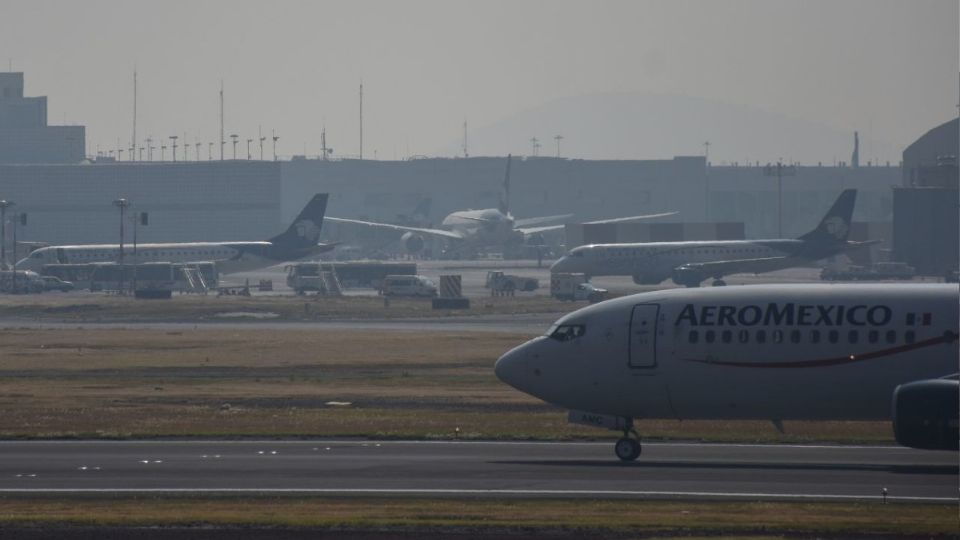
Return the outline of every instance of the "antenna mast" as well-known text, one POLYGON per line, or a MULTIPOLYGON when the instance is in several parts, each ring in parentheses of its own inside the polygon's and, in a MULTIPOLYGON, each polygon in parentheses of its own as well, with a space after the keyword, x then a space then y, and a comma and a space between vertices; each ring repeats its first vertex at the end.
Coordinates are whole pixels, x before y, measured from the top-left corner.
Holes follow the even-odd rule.
POLYGON ((133 114, 132 137, 132 145, 133 152, 131 156, 131 161, 135 161, 136 156, 137 144, 136 125, 137 127, 137 72, 135 67, 133 74, 133 114))
POLYGON ((359 129, 359 143, 360 141, 359 157, 362 161, 363 157, 363 85, 361 80, 359 91, 359 123, 360 121, 359 129))
POLYGON ((224 159, 224 147, 225 143, 224 136, 224 96, 223 81, 221 78, 220 93, 219 91, 220 107, 220 160, 223 161, 224 159))

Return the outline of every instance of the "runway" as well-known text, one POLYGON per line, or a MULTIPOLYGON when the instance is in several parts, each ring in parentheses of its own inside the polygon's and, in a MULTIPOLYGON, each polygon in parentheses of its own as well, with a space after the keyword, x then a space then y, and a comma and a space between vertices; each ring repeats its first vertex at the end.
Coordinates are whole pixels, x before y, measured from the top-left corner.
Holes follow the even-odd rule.
POLYGON ((622 464, 613 455, 611 443, 368 441, 364 440, 258 441, 0 441, 0 494, 55 494, 73 496, 88 494, 168 494, 173 495, 278 494, 348 496, 453 496, 825 501, 880 501, 884 487, 890 502, 958 502, 958 457, 956 453, 919 451, 899 447, 645 443, 643 454, 636 463, 622 464))

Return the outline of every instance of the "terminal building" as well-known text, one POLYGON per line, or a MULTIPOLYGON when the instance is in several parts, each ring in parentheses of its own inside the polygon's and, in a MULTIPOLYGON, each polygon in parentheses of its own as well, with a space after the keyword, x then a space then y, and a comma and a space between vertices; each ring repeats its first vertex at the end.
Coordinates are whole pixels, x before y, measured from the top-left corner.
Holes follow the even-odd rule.
MULTIPOLYGON (((426 225, 438 226, 445 215, 457 210, 496 207, 501 197, 506 157, 430 158, 393 161, 347 159, 294 159, 289 161, 225 160, 180 162, 84 160, 84 128, 46 126, 46 98, 23 98, 23 73, 0 73, 0 198, 15 202, 17 211, 29 213, 29 220, 17 238, 54 244, 116 242, 118 238, 118 212, 112 201, 123 196, 131 202, 132 210, 150 213, 149 225, 138 229, 139 242, 256 240, 269 238, 285 228, 314 193, 330 192, 327 215, 387 222, 400 222, 428 197, 432 202, 426 225)), ((637 160, 591 160, 538 157, 514 158, 511 173, 511 212, 517 218, 573 213, 572 222, 673 211, 678 213, 641 227, 595 230, 566 239, 569 245, 613 234, 618 240, 667 237, 748 238, 795 237, 812 229, 843 189, 859 189, 853 234, 856 239, 882 239, 874 258, 888 256, 911 263, 926 272, 942 273, 949 258, 956 269, 957 198, 956 175, 957 120, 939 126, 905 150, 903 165, 795 165, 791 175, 777 178, 763 162, 742 166, 714 166, 700 156, 637 160), (903 203, 918 190, 945 189, 949 192, 923 196, 952 207, 952 213, 923 213, 923 203, 903 203), (915 241, 917 233, 947 244, 952 230, 952 251, 915 241), (919 258, 932 251, 946 254, 928 264, 919 258), (918 229, 926 218, 938 220, 922 232, 918 229)), ((325 240, 354 241, 360 233, 327 223, 324 227, 325 240)))
POLYGON ((14 163, 23 164, 77 164, 85 159, 85 126, 49 126, 47 116, 47 96, 24 97, 24 74, 17 72, 1 72, 0 77, 0 164, 14 163))

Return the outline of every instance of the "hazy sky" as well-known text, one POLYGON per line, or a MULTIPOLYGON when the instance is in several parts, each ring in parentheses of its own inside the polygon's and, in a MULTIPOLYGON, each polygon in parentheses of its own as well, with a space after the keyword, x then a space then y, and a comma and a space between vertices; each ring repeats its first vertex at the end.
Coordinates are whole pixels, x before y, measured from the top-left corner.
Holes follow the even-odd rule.
POLYGON ((186 134, 189 142, 218 139, 218 90, 221 77, 225 83, 227 132, 254 139, 259 125, 280 135, 279 154, 319 153, 321 125, 326 124, 328 144, 340 154, 358 154, 358 85, 364 83, 364 156, 386 159, 433 152, 461 138, 464 118, 471 127, 486 126, 559 98, 596 93, 625 92, 681 94, 758 108, 903 145, 958 113, 958 1, 774 1, 770 0, 666 1, 262 1, 3 0, 0 10, 0 56, 26 74, 26 94, 50 96, 49 123, 86 124, 88 151, 129 143, 132 127, 132 73, 136 65, 139 79, 138 139, 186 134))

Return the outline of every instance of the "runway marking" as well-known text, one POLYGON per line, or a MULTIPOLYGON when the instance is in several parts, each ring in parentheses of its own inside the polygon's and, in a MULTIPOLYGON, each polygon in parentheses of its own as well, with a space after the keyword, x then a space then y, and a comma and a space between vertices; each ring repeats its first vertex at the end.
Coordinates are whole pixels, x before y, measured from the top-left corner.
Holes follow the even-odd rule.
MULTIPOLYGON (((0 490, 0 494, 96 494, 111 493, 148 494, 268 494, 357 495, 474 495, 523 496, 588 496, 672 498, 712 498, 784 500, 876 501, 884 499, 878 495, 859 495, 731 492, 638 491, 622 490, 535 490, 513 489, 418 489, 332 488, 147 488, 140 489, 132 488, 9 488, 0 490)), ((886 501, 941 503, 959 502, 960 498, 951 497, 887 496, 886 501)))

